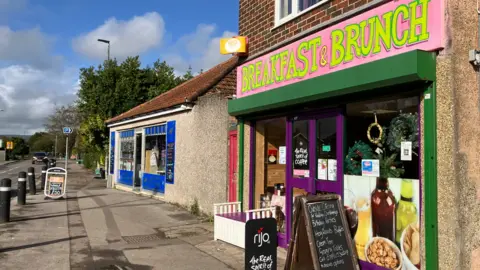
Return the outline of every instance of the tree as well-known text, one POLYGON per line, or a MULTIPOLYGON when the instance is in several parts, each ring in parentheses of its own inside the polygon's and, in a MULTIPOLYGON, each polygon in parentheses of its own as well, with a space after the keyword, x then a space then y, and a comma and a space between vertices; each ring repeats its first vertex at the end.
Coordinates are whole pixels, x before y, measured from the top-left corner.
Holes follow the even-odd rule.
MULTIPOLYGON (((45 125, 46 130, 50 135, 53 145, 57 137, 57 153, 66 153, 66 137, 63 133, 63 127, 71 127, 73 130, 72 134, 69 135, 68 149, 72 149, 76 143, 76 140, 81 120, 81 115, 79 114, 79 110, 77 106, 72 104, 73 105, 64 106, 57 108, 54 113, 49 116, 45 125)), ((47 143, 44 139, 43 143, 47 143)))
POLYGON ((182 82, 176 77, 174 72, 174 68, 170 66, 164 61, 157 60, 154 64, 152 71, 154 76, 153 83, 149 90, 148 97, 150 99, 155 97, 173 88, 182 82))
POLYGON ((189 80, 193 78, 194 78, 193 71, 192 73, 192 68, 190 65, 187 71, 181 78, 183 81, 184 82, 189 80))
POLYGON ((31 136, 28 141, 28 145, 30 149, 30 151, 34 151, 34 152, 38 151, 53 152, 54 146, 54 138, 51 134, 44 132, 37 132, 31 136))
POLYGON ((14 159, 18 156, 21 156, 23 160, 24 155, 28 155, 29 151, 29 150, 28 146, 23 138, 17 137, 13 137, 10 139, 13 143, 13 150, 11 151, 11 155, 12 159, 14 159))
POLYGON ((80 88, 77 94, 78 98, 76 105, 79 122, 78 126, 79 134, 79 139, 74 142, 80 152, 86 157, 98 158, 99 162, 105 154, 108 143, 108 129, 105 125, 105 120, 114 117, 171 89, 193 76, 190 72, 181 77, 176 76, 173 68, 164 61, 157 60, 152 67, 141 68, 141 64, 138 56, 134 57, 129 57, 119 65, 115 59, 107 60, 96 68, 92 67, 80 69, 80 88))

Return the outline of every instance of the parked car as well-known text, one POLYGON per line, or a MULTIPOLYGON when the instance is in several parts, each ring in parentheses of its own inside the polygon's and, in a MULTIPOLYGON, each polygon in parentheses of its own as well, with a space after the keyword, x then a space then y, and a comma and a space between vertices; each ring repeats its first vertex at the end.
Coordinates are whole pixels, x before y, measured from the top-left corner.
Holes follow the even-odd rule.
POLYGON ((48 162, 48 158, 46 153, 44 152, 37 152, 33 154, 32 160, 32 164, 37 164, 35 163, 40 162, 45 163, 46 159, 48 162))

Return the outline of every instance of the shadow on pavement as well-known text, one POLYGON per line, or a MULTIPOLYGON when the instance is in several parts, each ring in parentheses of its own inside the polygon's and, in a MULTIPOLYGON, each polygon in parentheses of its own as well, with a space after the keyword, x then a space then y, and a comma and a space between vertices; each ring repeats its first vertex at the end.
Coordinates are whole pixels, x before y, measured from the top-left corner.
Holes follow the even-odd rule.
POLYGON ((71 240, 80 238, 84 238, 87 236, 76 236, 78 237, 73 237, 63 238, 55 240, 38 243, 20 246, 15 247, 3 248, 0 249, 0 253, 18 250, 31 248, 35 247, 48 245, 71 240))
POLYGON ((33 220, 37 220, 51 218, 67 216, 76 215, 80 215, 80 212, 75 212, 71 213, 62 214, 43 216, 37 217, 19 218, 11 218, 13 219, 9 222, 19 222, 33 220))
MULTIPOLYGON (((62 201, 70 201, 79 199, 95 197, 108 195, 106 194, 98 194, 96 195, 85 196, 79 197, 68 197, 61 200, 62 201)), ((48 203, 59 202, 59 200, 57 199, 52 199, 47 201, 35 203, 36 204, 43 204, 48 203)))

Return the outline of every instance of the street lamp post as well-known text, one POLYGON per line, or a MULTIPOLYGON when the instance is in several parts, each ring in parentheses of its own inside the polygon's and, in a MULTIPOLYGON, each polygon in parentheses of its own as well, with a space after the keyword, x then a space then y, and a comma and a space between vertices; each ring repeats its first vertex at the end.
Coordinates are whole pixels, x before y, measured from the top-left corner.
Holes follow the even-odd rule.
POLYGON ((106 59, 110 60, 110 42, 109 40, 101 39, 97 39, 98 42, 100 42, 108 44, 108 58, 106 59))

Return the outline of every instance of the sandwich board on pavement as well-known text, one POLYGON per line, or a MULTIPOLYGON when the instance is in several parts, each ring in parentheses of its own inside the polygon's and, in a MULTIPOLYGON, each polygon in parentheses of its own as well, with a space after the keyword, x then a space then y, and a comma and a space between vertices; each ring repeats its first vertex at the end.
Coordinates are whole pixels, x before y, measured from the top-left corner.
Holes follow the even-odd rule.
POLYGON ((48 198, 56 199, 60 198, 64 196, 66 191, 67 177, 67 171, 63 168, 58 167, 54 167, 49 169, 46 171, 44 191, 45 196, 50 197, 48 198))

